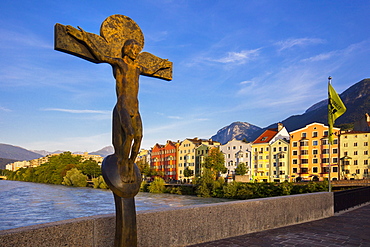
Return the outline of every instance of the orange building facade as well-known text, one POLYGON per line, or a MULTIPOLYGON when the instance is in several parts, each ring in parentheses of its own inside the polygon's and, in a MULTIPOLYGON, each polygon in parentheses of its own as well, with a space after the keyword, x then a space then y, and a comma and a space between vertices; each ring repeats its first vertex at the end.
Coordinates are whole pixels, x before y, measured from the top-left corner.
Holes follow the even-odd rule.
POLYGON ((168 142, 164 145, 157 144, 152 148, 150 167, 156 171, 158 175, 162 177, 166 181, 178 180, 177 165, 177 152, 178 144, 171 141, 166 141, 168 142))
POLYGON ((328 135, 328 127, 320 123, 312 123, 300 129, 290 132, 290 165, 291 181, 308 180, 319 180, 321 181, 329 178, 329 170, 331 180, 339 180, 339 153, 338 136, 340 132, 340 128, 333 128, 333 144, 329 146, 328 135))

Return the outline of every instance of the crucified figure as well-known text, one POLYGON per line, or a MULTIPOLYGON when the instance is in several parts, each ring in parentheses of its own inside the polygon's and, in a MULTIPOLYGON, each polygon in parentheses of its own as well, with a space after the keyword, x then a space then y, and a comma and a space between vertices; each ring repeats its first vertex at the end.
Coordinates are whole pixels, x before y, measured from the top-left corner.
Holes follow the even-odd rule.
POLYGON ((169 68, 165 60, 155 66, 148 68, 140 65, 136 60, 140 52, 140 45, 136 40, 130 39, 123 44, 121 58, 117 58, 104 55, 94 43, 90 39, 86 32, 82 29, 78 30, 68 25, 66 28, 67 33, 84 43, 93 56, 100 62, 111 64, 116 82, 116 88, 117 102, 113 111, 113 145, 118 159, 117 163, 119 172, 121 179, 124 183, 131 183, 135 181, 134 166, 135 159, 139 151, 142 137, 142 123, 139 111, 138 93, 139 87, 139 78, 140 74, 152 75, 162 69, 169 68))
POLYGON ((67 53, 74 55, 95 63, 107 63, 111 65, 116 83, 117 102, 113 111, 113 144, 115 153, 104 158, 102 165, 102 174, 105 181, 114 194, 116 213, 115 246, 137 246, 136 210, 134 197, 139 191, 141 183, 141 175, 137 166, 134 162, 139 151, 142 137, 142 123, 139 111, 138 95, 140 75, 148 76, 166 80, 172 80, 172 63, 167 60, 155 56, 147 52, 140 52, 144 45, 144 37, 138 25, 129 17, 121 15, 112 15, 105 19, 100 28, 100 35, 86 32, 80 28, 78 29, 60 24, 55 24, 55 49, 67 53))

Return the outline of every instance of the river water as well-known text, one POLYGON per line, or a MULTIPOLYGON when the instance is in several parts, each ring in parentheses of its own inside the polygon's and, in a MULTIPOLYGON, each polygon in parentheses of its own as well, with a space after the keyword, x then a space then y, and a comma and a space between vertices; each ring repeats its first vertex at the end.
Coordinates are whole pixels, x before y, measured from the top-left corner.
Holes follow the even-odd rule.
MULTIPOLYGON (((108 190, 95 189, 84 187, 70 187, 66 186, 4 180, 0 180, 0 230, 10 229, 20 227, 82 217, 103 214, 115 213, 114 201, 112 192, 108 190)), ((140 193, 135 197, 136 207, 136 211, 173 207, 179 207, 198 204, 204 204, 231 201, 226 199, 208 198, 201 198, 194 196, 187 196, 167 194, 140 193)))

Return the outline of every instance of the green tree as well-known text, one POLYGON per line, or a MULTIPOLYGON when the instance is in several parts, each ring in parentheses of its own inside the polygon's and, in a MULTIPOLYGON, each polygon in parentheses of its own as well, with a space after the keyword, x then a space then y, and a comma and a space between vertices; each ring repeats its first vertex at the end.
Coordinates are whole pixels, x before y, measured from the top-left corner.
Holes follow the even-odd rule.
POLYGON ((80 171, 76 168, 72 168, 71 170, 67 171, 66 175, 67 176, 63 177, 63 181, 62 183, 63 185, 79 187, 86 187, 87 185, 87 176, 85 175, 80 171))
POLYGON ((143 160, 139 160, 137 163, 138 168, 139 168, 141 173, 143 177, 147 177, 151 175, 151 171, 150 166, 147 162, 143 160))
POLYGON ((186 167, 184 170, 184 177, 187 177, 188 178, 193 176, 194 175, 194 171, 190 169, 188 168, 190 167, 186 167))
POLYGON ((101 168, 96 161, 90 158, 89 160, 85 160, 85 161, 77 165, 77 167, 83 174, 87 175, 89 179, 95 178, 100 176, 101 174, 101 168))
POLYGON ((148 187, 149 192, 152 193, 163 193, 165 190, 165 182, 162 178, 158 177, 155 177, 154 181, 150 183, 150 185, 148 187))
POLYGON ((93 184, 93 188, 108 189, 108 186, 105 181, 102 175, 99 176, 95 178, 92 178, 93 184))
POLYGON ((205 159, 204 167, 211 170, 213 174, 214 180, 216 180, 220 173, 225 173, 227 172, 227 168, 225 167, 224 162, 225 162, 223 153, 217 148, 212 148, 209 153, 209 154, 205 159))
POLYGON ((244 164, 246 163, 240 162, 242 163, 239 163, 235 170, 235 174, 238 175, 245 175, 248 171, 248 167, 244 164))

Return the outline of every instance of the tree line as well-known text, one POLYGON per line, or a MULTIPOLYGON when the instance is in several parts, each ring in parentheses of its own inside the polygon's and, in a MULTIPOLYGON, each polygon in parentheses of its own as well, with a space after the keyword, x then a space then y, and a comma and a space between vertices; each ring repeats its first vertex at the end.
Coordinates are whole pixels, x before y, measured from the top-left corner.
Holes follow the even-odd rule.
POLYGON ((15 180, 19 181, 43 183, 73 186, 81 187, 85 187, 88 185, 88 181, 92 181, 95 188, 107 188, 107 187, 101 174, 101 168, 95 160, 91 159, 85 160, 83 162, 82 156, 78 155, 74 155, 70 152, 65 152, 58 155, 51 156, 47 162, 37 167, 20 168, 16 171, 11 171, 7 170, 1 171, 6 175, 8 180, 15 180))

